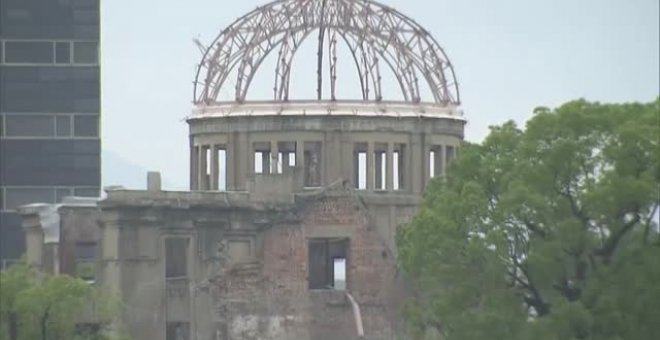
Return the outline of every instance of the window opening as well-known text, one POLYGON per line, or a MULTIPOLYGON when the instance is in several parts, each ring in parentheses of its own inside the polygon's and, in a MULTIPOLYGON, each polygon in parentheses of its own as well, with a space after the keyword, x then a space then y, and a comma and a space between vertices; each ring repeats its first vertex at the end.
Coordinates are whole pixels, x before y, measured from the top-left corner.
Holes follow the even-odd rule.
POLYGON ((345 289, 347 280, 347 260, 349 239, 344 238, 337 239, 313 239, 309 240, 309 280, 309 289, 345 289))
POLYGON ((188 250, 188 239, 179 237, 165 238, 165 253, 166 278, 169 279, 183 278, 187 276, 188 250))
POLYGON ((354 149, 354 184, 356 189, 361 190, 367 190, 367 143, 356 143, 354 149))

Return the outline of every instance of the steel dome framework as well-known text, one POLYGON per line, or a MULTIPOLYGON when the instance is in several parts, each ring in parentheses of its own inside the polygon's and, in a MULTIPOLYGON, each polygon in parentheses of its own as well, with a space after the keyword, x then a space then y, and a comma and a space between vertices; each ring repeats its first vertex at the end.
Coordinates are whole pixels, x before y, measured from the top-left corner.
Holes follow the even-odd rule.
POLYGON ((205 49, 203 58, 198 67, 194 89, 194 100, 196 105, 211 105, 219 102, 219 93, 235 75, 235 101, 241 103, 245 101, 255 75, 266 58, 277 50, 277 64, 274 76, 273 97, 274 101, 289 101, 292 62, 302 43, 311 36, 318 36, 316 100, 336 100, 337 68, 337 45, 340 41, 346 44, 352 56, 359 78, 362 101, 383 101, 381 73, 385 67, 391 71, 397 82, 405 102, 418 103, 428 100, 443 106, 460 104, 459 90, 453 67, 442 48, 430 34, 413 20, 391 8, 369 0, 278 0, 257 9, 240 18, 220 33, 210 46, 205 49), (323 98, 324 66, 329 70, 330 98, 323 98), (422 98, 420 87, 426 84, 434 98, 422 98))

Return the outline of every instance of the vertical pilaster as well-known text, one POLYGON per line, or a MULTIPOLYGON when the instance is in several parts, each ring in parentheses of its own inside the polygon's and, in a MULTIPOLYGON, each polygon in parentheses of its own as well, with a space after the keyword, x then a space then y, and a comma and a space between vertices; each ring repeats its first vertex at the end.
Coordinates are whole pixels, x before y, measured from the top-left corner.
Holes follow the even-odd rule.
POLYGON ((367 171, 367 191, 374 191, 374 179, 375 175, 374 168, 375 163, 374 156, 374 143, 369 140, 367 150, 367 165, 366 163, 367 171))
POLYGON ((226 148, 226 159, 225 163, 226 179, 226 191, 232 191, 237 189, 237 180, 236 176, 237 162, 236 154, 237 150, 236 141, 237 139, 236 134, 231 134, 228 139, 228 142, 226 148))
POLYGON ((198 147, 194 146, 190 146, 190 161, 191 165, 190 170, 190 190, 199 190, 199 181, 198 172, 199 174, 198 166, 199 166, 198 162, 199 154, 198 147))
MULTIPOLYGON (((392 142, 388 142, 387 146, 386 159, 386 191, 394 191, 394 165, 393 160, 394 146, 392 142)), ((398 184, 401 186, 401 183, 398 184)), ((401 157, 401 155, 398 156, 401 157)))
POLYGON ((448 164, 447 155, 447 149, 446 145, 442 145, 439 149, 440 149, 440 153, 441 153, 438 158, 441 160, 441 168, 436 171, 444 177, 447 173, 447 162, 448 164))
POLYGON ((207 179, 207 159, 206 154, 207 146, 198 146, 198 167, 197 171, 198 177, 198 190, 203 191, 208 190, 207 179))
POLYGON ((210 190, 215 190, 215 191, 219 190, 219 161, 218 156, 219 148, 215 145, 211 145, 210 148, 211 155, 210 160, 211 158, 210 177, 210 190))
POLYGON ((270 156, 271 160, 270 164, 271 168, 270 173, 273 174, 278 174, 279 172, 279 150, 277 141, 271 141, 270 144, 270 156))

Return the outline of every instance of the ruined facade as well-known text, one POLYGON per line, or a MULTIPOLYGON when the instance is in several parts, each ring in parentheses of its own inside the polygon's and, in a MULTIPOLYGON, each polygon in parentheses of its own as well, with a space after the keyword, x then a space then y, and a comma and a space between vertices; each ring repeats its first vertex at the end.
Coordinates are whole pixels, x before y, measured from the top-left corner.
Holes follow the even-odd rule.
POLYGON ((204 52, 195 83, 195 105, 188 121, 190 128, 190 192, 161 191, 159 174, 150 173, 148 190, 107 189, 107 198, 90 204, 32 205, 20 209, 28 239, 28 261, 47 270, 78 275, 114 291, 125 302, 122 319, 135 339, 198 340, 270 340, 401 339, 403 335, 400 311, 406 292, 401 274, 396 269, 395 227, 411 220, 429 178, 443 175, 461 142, 465 125, 451 63, 432 37, 414 22, 391 8, 369 1, 343 0, 281 0, 259 8, 227 27, 204 52), (310 36, 319 36, 317 99, 294 101, 290 81, 291 62, 301 42, 310 36), (344 41, 353 55, 361 90, 360 100, 341 100, 336 94, 337 41, 344 41), (255 72, 270 52, 278 55, 272 101, 249 100, 248 91, 255 72), (392 100, 383 97, 380 69, 391 71, 404 99, 392 100), (235 77, 235 97, 224 101, 219 94, 231 77, 235 77), (330 79, 324 83, 322 67, 328 61, 330 79), (423 99, 423 86, 431 95, 423 99))

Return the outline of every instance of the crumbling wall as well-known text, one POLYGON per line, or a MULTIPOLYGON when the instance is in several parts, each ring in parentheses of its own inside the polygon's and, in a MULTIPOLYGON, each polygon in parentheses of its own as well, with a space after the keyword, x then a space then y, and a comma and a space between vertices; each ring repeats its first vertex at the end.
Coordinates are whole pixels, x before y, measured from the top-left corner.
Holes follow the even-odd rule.
POLYGON ((347 288, 361 305, 366 338, 382 340, 394 339, 399 319, 398 290, 395 260, 370 222, 369 217, 360 202, 350 195, 336 197, 325 197, 301 203, 298 208, 299 222, 275 223, 260 233, 260 253, 257 262, 230 265, 225 275, 215 286, 214 300, 219 339, 246 340, 260 339, 268 340, 309 339, 320 340, 357 339, 356 324, 350 303, 344 290, 309 290, 308 240, 315 238, 349 238, 349 251, 347 269, 347 288))

